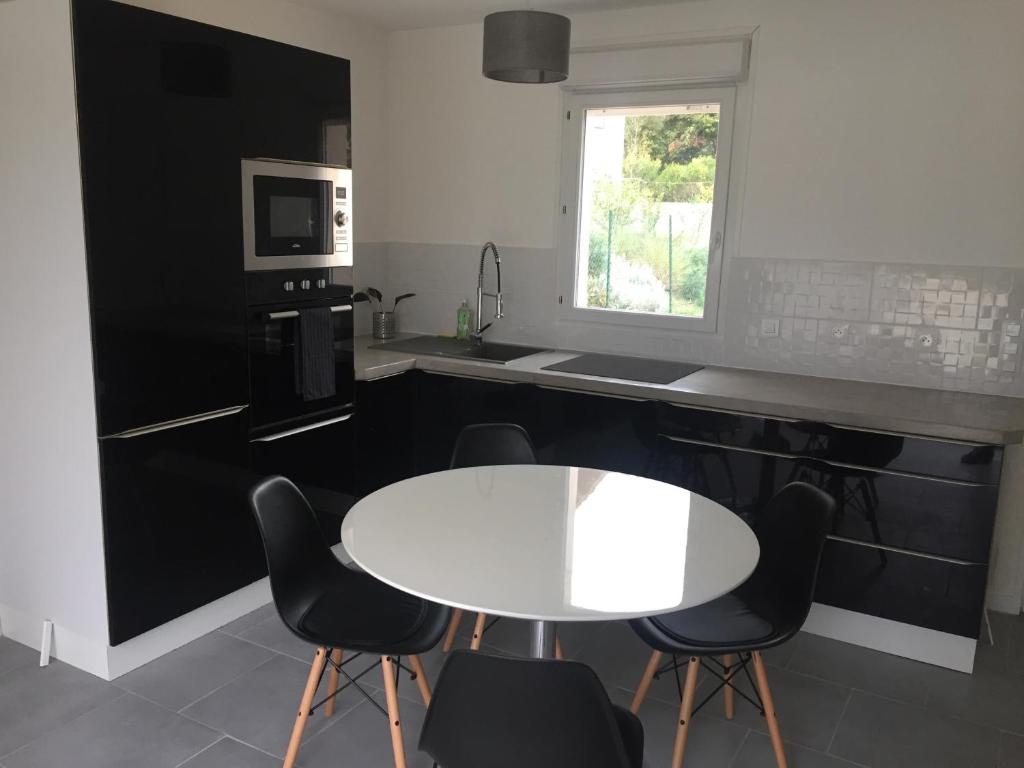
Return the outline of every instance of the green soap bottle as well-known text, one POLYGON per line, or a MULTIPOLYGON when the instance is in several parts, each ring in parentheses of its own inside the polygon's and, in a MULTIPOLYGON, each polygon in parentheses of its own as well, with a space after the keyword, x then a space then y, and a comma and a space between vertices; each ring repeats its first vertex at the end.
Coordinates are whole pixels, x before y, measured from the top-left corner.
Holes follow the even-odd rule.
POLYGON ((456 338, 460 340, 468 340, 470 333, 471 317, 472 313, 467 301, 464 300, 459 308, 457 312, 457 317, 456 338))

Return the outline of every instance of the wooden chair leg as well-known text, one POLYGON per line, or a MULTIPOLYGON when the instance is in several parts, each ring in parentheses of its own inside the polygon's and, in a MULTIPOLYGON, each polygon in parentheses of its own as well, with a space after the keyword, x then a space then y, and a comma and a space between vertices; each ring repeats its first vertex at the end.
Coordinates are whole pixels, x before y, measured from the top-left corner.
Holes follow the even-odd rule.
POLYGON ((673 751, 672 768, 682 768, 686 743, 697 685, 700 662, 698 658, 690 657, 680 710, 679 721, 673 751))
POLYGON ((471 650, 475 651, 479 650, 481 644, 487 618, 487 614, 483 613, 478 613, 473 633, 472 641, 470 646, 471 650))
POLYGON ((327 648, 319 647, 316 652, 303 694, 283 764, 284 768, 293 768, 298 754, 306 722, 308 719, 320 678, 327 659, 327 648))
POLYGON ((425 706, 429 707, 431 699, 431 692, 424 668, 418 655, 410 655, 409 657, 412 668, 416 676, 416 681, 422 697, 425 706))
POLYGON ((382 656, 381 658, 390 730, 394 756, 395 768, 406 768, 406 762, 403 737, 401 727, 395 670, 395 665, 390 656, 382 656))
POLYGON ((755 668, 755 673, 760 695, 764 708, 770 736, 778 768, 788 768, 781 735, 762 657, 760 653, 755 651, 752 655, 755 668))
MULTIPOLYGON (((727 719, 733 719, 734 715, 734 690, 730 684, 726 684, 724 688, 725 714, 727 719)), ((726 668, 724 675, 727 680, 731 683, 733 676, 731 668, 733 663, 733 656, 730 654, 724 655, 722 661, 726 668)))
POLYGON ((339 677, 339 673, 336 665, 340 665, 342 660, 342 649, 334 649, 331 655, 331 659, 333 663, 329 671, 328 686, 327 694, 329 698, 327 700, 324 708, 326 717, 332 716, 335 708, 335 699, 334 694, 338 691, 339 677))
POLYGON ((564 660, 564 656, 562 647, 560 642, 560 638, 556 634, 555 643, 555 656, 556 660, 564 660))
POLYGON ((452 648, 456 639, 457 633, 463 614, 463 609, 455 609, 452 614, 449 626, 442 648, 443 653, 448 653, 452 648))
POLYGON ((637 689, 630 708, 635 715, 638 712, 643 701, 647 694, 653 679, 661 662, 662 654, 660 651, 653 651, 637 689))

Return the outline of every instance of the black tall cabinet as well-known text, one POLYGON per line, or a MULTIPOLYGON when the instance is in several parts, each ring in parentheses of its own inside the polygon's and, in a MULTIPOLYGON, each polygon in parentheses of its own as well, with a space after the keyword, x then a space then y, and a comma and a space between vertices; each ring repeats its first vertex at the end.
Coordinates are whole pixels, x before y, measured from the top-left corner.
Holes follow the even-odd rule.
POLYGON ((244 494, 256 476, 247 434, 249 397, 242 248, 241 157, 258 157, 347 164, 347 126, 351 124, 348 61, 107 0, 73 0, 76 80, 102 479, 110 638, 115 645, 254 581, 265 573, 262 554, 244 494))

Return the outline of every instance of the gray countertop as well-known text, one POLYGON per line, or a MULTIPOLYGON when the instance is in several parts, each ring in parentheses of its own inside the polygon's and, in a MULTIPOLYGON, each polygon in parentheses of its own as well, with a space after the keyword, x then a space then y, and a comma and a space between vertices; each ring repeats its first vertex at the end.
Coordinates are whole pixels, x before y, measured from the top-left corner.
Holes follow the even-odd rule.
POLYGON ((548 351, 503 364, 368 349, 377 341, 363 335, 354 339, 356 380, 371 380, 413 369, 499 381, 527 383, 606 395, 658 400, 685 405, 792 419, 811 420, 867 429, 959 441, 1004 444, 1015 444, 1024 440, 1024 399, 730 368, 708 367, 670 384, 661 385, 542 370, 544 366, 572 358, 580 352, 548 351))

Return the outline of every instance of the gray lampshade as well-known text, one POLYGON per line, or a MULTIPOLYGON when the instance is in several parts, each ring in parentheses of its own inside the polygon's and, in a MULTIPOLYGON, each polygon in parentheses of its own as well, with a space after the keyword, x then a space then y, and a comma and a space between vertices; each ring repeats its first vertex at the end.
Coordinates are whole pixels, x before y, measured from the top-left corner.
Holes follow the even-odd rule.
POLYGON ((483 74, 490 79, 519 83, 551 83, 566 80, 568 73, 570 38, 570 20, 563 16, 546 12, 525 10, 492 13, 486 16, 484 21, 483 74))

